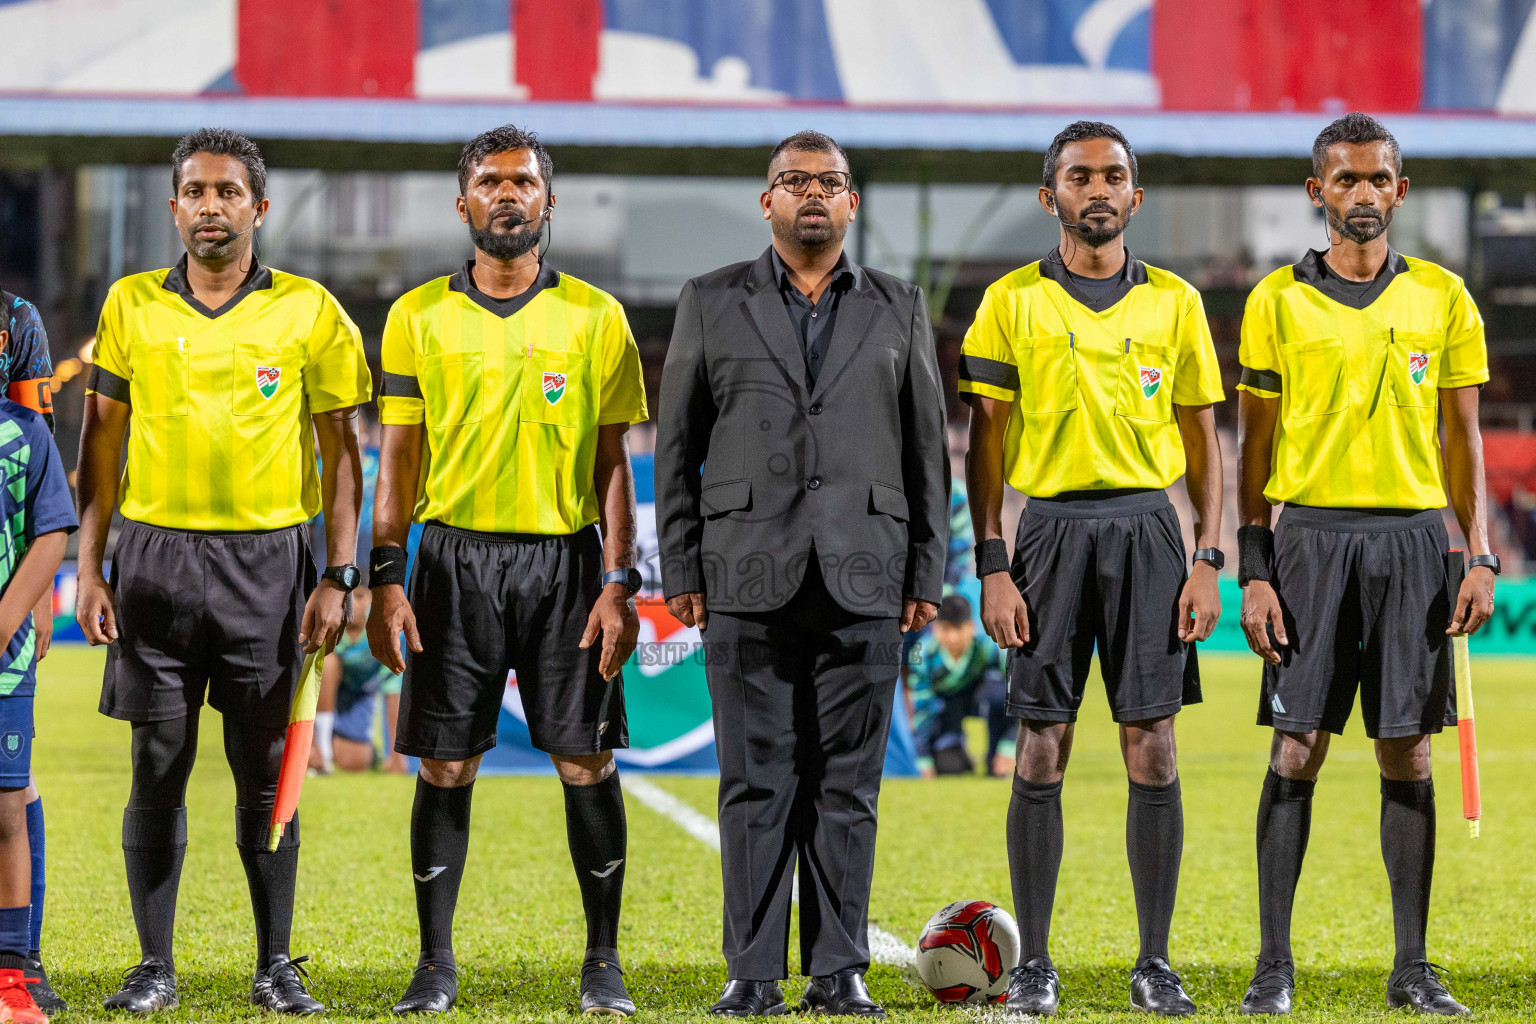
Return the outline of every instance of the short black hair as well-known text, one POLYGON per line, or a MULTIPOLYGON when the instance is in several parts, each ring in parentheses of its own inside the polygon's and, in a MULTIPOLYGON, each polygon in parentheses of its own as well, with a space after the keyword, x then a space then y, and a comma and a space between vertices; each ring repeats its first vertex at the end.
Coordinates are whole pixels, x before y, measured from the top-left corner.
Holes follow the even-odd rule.
POLYGON ((851 169, 851 165, 846 151, 831 137, 813 130, 802 130, 782 140, 771 153, 768 167, 771 181, 772 168, 781 154, 788 151, 825 153, 838 155, 846 167, 851 169))
POLYGON ((224 128, 201 128, 186 135, 179 140, 172 154, 172 172, 173 194, 179 193, 182 167, 186 160, 198 153, 236 157, 243 164, 254 202, 259 203, 265 198, 266 168, 264 159, 257 145, 245 135, 224 128))
POLYGON ((467 191, 470 174, 475 166, 487 157, 499 153, 523 149, 531 150, 535 155, 546 189, 546 195, 552 195, 553 163, 551 156, 536 133, 508 124, 481 133, 464 146, 458 162, 458 183, 461 196, 467 191))
POLYGON ((1379 120, 1355 110, 1332 122, 1317 135, 1312 148, 1313 175, 1321 179, 1326 168, 1328 149, 1339 143, 1360 144, 1386 142, 1393 158, 1394 174, 1401 175, 1402 161, 1399 144, 1391 132, 1379 120))
POLYGON ((963 595, 956 592, 942 598, 937 615, 937 620, 948 624, 961 624, 972 621, 972 607, 970 601, 963 595))
POLYGON ((1136 156, 1130 144, 1122 132, 1113 126, 1104 122, 1081 120, 1068 125, 1054 137, 1045 154, 1042 179, 1045 187, 1054 190, 1056 186, 1056 177, 1059 169, 1060 155, 1067 144, 1095 139, 1110 139, 1122 146, 1127 154, 1133 189, 1139 185, 1139 174, 1136 156))

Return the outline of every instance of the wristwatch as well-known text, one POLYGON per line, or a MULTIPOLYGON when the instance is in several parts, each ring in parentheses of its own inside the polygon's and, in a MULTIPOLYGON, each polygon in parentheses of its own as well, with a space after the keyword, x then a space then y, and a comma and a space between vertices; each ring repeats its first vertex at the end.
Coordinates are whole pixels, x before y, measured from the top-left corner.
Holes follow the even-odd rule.
POLYGON ((642 588, 643 578, 638 569, 632 567, 625 569, 615 569, 604 574, 601 583, 605 586, 612 583, 619 583, 623 585, 629 595, 633 596, 642 588))
POLYGON ((335 583, 348 593, 352 592, 361 582, 362 576, 358 566, 351 564, 346 565, 330 566, 325 569, 322 578, 335 583))
POLYGON ((1218 572, 1224 568, 1224 554, 1219 548, 1203 548, 1196 550, 1193 554, 1191 564, 1202 561, 1209 562, 1218 572))
POLYGON ((1497 554, 1492 553, 1470 557, 1467 568, 1488 567, 1497 577, 1501 572, 1501 561, 1497 554))

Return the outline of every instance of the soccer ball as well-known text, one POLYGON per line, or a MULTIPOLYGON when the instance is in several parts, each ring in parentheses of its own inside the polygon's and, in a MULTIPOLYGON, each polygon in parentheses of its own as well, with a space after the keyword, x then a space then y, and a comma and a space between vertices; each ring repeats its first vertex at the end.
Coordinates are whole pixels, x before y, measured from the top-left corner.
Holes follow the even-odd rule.
POLYGON ((929 920, 920 937, 915 962, 917 973, 940 1003, 997 1003, 1006 997, 1010 972, 1018 963, 1020 943, 1017 925, 1007 912, 986 901, 958 901, 945 906, 929 920))

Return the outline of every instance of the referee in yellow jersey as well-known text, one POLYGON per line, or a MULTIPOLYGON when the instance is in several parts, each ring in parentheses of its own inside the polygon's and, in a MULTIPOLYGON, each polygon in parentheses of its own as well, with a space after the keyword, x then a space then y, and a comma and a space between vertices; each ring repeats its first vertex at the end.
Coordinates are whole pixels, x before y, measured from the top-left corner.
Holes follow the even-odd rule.
POLYGON ((637 638, 634 490, 625 432, 647 417, 641 363, 621 305, 611 296, 543 264, 536 247, 555 206, 552 158, 534 135, 508 125, 482 134, 464 147, 459 164, 459 216, 469 227, 476 255, 455 274, 429 282, 400 298, 389 314, 383 343, 382 442, 371 564, 370 646, 381 662, 404 675, 395 750, 422 759, 410 830, 421 944, 418 968, 395 1012, 439 1012, 454 1005, 458 991, 451 928, 467 850, 472 786, 482 754, 494 746, 508 671, 514 669, 533 744, 550 755, 564 786, 567 830, 588 928, 580 991, 582 1012, 627 1016, 635 1010, 623 984, 616 947, 627 841, 623 799, 611 751, 628 745, 620 668, 637 638), (406 593, 404 545, 413 514, 427 523, 406 593), (404 630, 410 651, 403 659, 398 638, 404 630))
POLYGON ((1022 720, 1006 835, 1022 952, 1006 998, 1010 1013, 1054 1014, 1061 994, 1047 942, 1063 845, 1061 786, 1095 645, 1129 776, 1127 848, 1140 928, 1140 951, 1130 978, 1133 1007, 1162 1015, 1185 1015, 1196 1009, 1167 960, 1182 848, 1183 818, 1175 752, 1174 715, 1201 698, 1193 642, 1208 638, 1217 620, 1222 473, 1211 405, 1224 397, 1201 297, 1187 282, 1131 256, 1121 235, 1142 201, 1134 153, 1123 135, 1108 123, 1076 122, 1057 134, 1046 153, 1040 203, 1060 221, 1060 244, 1044 259, 1010 274, 988 288, 961 350, 959 389, 972 406, 967 481, 976 533, 984 626, 998 645, 1010 649, 1007 712, 1022 720), (1180 523, 1164 489, 1184 474, 1196 517, 1193 573, 1187 573, 1180 523), (1001 509, 1004 479, 1030 499, 1018 525, 1011 566, 1002 534, 1001 509))
POLYGON ((1332 735, 1344 730, 1358 689, 1366 734, 1374 740, 1381 777, 1380 834, 1391 891, 1396 951, 1386 1002, 1428 1013, 1461 1015, 1470 1012, 1450 995, 1426 957, 1425 937, 1436 834, 1429 736, 1454 721, 1451 635, 1475 632, 1491 613, 1498 558, 1489 550, 1477 395, 1489 372, 1482 320, 1461 279, 1433 263, 1400 255, 1388 245, 1387 227, 1409 191, 1397 142, 1383 124, 1354 112, 1325 127, 1314 143, 1307 195, 1325 213, 1330 246, 1267 276, 1248 297, 1240 343, 1239 574, 1244 587, 1242 622, 1250 647, 1265 659, 1258 722, 1275 730, 1259 807, 1257 832, 1261 943, 1257 970, 1241 1006, 1245 1013, 1289 1013, 1294 982, 1290 932, 1291 909, 1309 834, 1313 790, 1332 735), (1448 494, 1472 558, 1464 580, 1453 578, 1442 512, 1448 494), (1286 504, 1272 533, 1272 505, 1286 504))
POLYGON ((257 934, 257 962, 250 999, 265 1009, 291 1013, 319 1012, 288 949, 300 834, 296 818, 274 852, 267 852, 267 835, 292 695, 306 650, 329 648, 345 625, 347 594, 359 578, 353 560, 362 490, 356 407, 370 398, 371 383, 359 332, 335 300, 318 283, 263 267, 251 251, 252 234, 268 211, 263 157, 249 138, 224 130, 203 128, 181 139, 173 154, 171 213, 188 252, 175 267, 128 276, 112 286, 101 314, 87 396, 78 467, 80 532, 77 618, 89 642, 109 645, 100 711, 132 724, 132 780, 122 833, 130 899, 143 957, 105 1006, 142 1013, 177 1005, 172 940, 177 890, 187 838, 185 791, 197 748, 199 714, 204 698, 223 714, 224 745, 236 788, 236 844, 248 878, 257 934), (324 511, 330 566, 318 588, 306 523, 324 511), (108 530, 120 497, 125 522, 115 547, 110 582, 101 575, 108 530), (118 475, 125 434, 128 439, 126 468, 118 475))

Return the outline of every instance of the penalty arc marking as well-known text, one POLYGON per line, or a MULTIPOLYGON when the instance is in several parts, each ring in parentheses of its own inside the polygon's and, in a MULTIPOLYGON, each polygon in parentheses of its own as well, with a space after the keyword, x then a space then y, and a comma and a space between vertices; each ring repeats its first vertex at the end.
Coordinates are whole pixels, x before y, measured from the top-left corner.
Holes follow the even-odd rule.
MULTIPOLYGON (((623 789, 653 811, 667 818, 697 840, 718 852, 720 844, 717 822, 676 797, 645 777, 626 773, 623 782, 623 789)), ((912 975, 917 951, 896 936, 874 925, 868 925, 868 938, 871 957, 877 962, 900 969, 912 975)), ((794 895, 798 903, 798 885, 794 895)))

